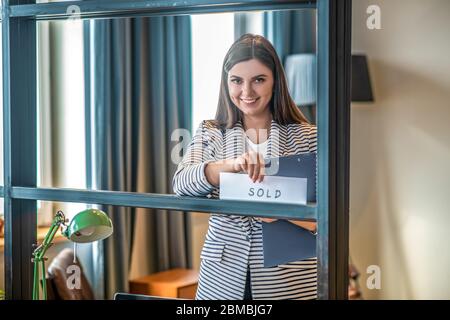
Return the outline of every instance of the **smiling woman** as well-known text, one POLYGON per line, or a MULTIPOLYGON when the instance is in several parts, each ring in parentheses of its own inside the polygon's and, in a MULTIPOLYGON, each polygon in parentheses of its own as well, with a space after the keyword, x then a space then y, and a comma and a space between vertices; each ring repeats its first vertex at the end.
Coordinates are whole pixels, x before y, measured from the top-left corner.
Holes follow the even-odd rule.
MULTIPOLYGON (((308 123, 289 95, 283 68, 273 46, 264 37, 250 34, 245 34, 232 45, 224 59, 216 119, 202 122, 174 176, 173 189, 177 195, 218 197, 221 173, 227 172, 232 173, 244 172, 254 181, 264 179, 264 157, 277 157, 291 154, 316 152, 316 128, 308 123), (267 141, 267 148, 263 148, 263 154, 251 149, 251 143, 262 144, 267 141), (248 135, 252 130, 257 135, 248 135)), ((263 253, 262 220, 251 216, 221 215, 213 214, 210 219, 208 231, 201 255, 200 275, 196 299, 313 299, 317 297, 317 264, 316 257, 273 267, 263 267, 263 253)))

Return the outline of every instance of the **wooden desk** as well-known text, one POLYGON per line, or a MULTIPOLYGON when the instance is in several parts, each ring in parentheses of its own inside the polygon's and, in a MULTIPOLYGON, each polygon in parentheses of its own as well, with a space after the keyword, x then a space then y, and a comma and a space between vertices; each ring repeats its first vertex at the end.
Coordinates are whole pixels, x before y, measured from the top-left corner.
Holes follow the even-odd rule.
POLYGON ((198 275, 198 271, 190 269, 172 269, 166 271, 160 272, 132 280, 129 281, 130 289, 130 293, 164 297, 180 298, 187 299, 195 299, 196 289, 197 291, 198 275))

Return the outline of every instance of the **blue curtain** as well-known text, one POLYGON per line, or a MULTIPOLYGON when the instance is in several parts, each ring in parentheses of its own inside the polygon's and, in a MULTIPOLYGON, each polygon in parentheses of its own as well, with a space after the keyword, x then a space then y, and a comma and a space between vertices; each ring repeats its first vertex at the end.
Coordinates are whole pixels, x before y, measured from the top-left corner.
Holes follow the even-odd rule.
MULTIPOLYGON (((303 9, 305 10, 285 11, 273 11, 264 13, 264 36, 272 43, 284 66, 287 55, 302 53, 316 53, 316 10, 312 9, 303 9)), ((316 123, 316 118, 315 105, 300 106, 302 112, 311 123, 316 123)))
POLYGON ((264 13, 264 35, 274 46, 282 62, 284 63, 286 56, 290 54, 303 53, 316 53, 316 10, 310 9, 303 9, 305 10, 285 11, 273 11, 264 13))
POLYGON ((241 13, 237 12, 239 13, 234 13, 234 40, 236 40, 241 36, 246 33, 250 32, 249 30, 250 28, 249 23, 250 15, 252 15, 252 13, 241 13))
MULTIPOLYGON (((171 133, 178 128, 191 129, 191 49, 190 16, 166 17, 100 20, 90 22, 89 34, 90 44, 90 71, 86 75, 91 86, 89 92, 93 117, 94 150, 92 154, 95 164, 93 173, 97 189, 133 192, 172 193, 170 182, 177 165, 171 162, 171 133)), ((181 212, 169 212, 162 210, 146 210, 147 214, 137 222, 136 211, 142 209, 106 206, 104 210, 110 215, 114 225, 114 234, 103 243, 104 278, 97 281, 97 286, 104 284, 106 298, 111 298, 116 291, 128 291, 128 277, 132 256, 136 227, 145 228, 147 256, 139 257, 150 273, 176 267, 190 267, 187 243, 187 215, 181 212)), ((98 270, 99 279, 103 270, 98 270)))

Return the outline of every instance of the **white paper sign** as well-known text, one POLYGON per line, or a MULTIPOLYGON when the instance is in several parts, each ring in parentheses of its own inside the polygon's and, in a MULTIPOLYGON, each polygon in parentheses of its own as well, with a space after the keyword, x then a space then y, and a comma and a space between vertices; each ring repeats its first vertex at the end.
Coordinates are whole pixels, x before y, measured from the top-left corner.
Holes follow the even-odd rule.
POLYGON ((252 181, 247 174, 230 173, 222 172, 220 175, 220 199, 271 202, 298 204, 306 204, 307 194, 307 179, 305 178, 284 177, 276 176, 264 176, 262 183, 252 181))

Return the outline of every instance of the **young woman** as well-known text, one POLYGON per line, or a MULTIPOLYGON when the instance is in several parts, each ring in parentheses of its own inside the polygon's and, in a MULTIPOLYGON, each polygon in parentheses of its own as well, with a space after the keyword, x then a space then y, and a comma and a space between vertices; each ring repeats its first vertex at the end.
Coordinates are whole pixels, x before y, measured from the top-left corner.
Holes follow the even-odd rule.
MULTIPOLYGON (((264 158, 284 156, 303 153, 316 152, 316 128, 309 124, 290 97, 283 68, 273 46, 262 36, 245 34, 232 45, 224 59, 218 107, 215 120, 203 121, 194 136, 182 161, 179 165, 173 179, 173 187, 176 194, 186 196, 203 196, 217 198, 219 194, 220 172, 245 172, 253 182, 262 181, 264 177, 264 158)), ((196 299, 316 299, 317 265, 316 258, 289 263, 269 268, 263 266, 262 221, 270 222, 275 220, 233 215, 212 214, 209 221, 209 228, 201 255, 201 266, 199 282, 196 299)), ((314 222, 290 221, 314 233, 316 226, 314 222)))

